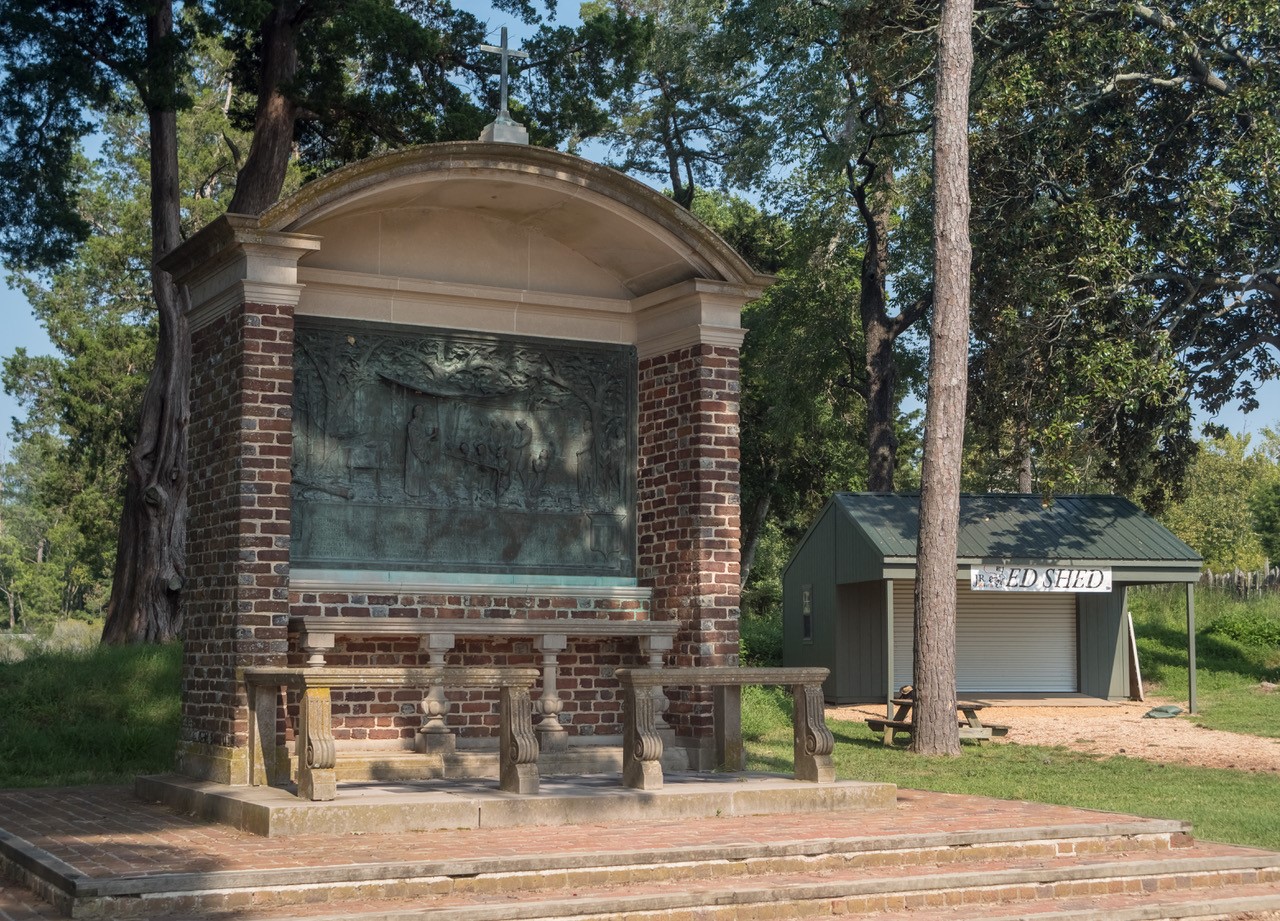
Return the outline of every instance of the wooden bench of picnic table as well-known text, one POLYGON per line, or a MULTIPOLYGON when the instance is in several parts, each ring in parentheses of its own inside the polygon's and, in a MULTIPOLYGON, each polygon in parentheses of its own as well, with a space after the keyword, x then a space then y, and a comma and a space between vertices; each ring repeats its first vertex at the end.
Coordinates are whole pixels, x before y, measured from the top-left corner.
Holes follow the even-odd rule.
MULTIPOLYGON (((896 708, 893 718, 869 718, 865 720, 871 731, 882 733, 884 745, 893 746, 895 734, 900 732, 910 736, 914 728, 914 697, 898 697, 891 701, 896 708)), ((979 702, 958 700, 955 707, 964 717, 959 723, 959 738, 981 741, 1008 734, 1009 726, 982 723, 978 712, 987 706, 979 702)))
POLYGON ((298 797, 314 801, 336 799, 336 746, 332 731, 331 689, 338 687, 452 687, 500 690, 500 789, 509 793, 536 794, 539 790, 538 741, 533 728, 530 688, 540 675, 536 668, 444 666, 420 668, 336 668, 314 666, 306 668, 252 667, 240 671, 248 692, 250 785, 269 784, 288 774, 279 759, 276 734, 281 688, 298 694, 299 716, 296 738, 298 797))

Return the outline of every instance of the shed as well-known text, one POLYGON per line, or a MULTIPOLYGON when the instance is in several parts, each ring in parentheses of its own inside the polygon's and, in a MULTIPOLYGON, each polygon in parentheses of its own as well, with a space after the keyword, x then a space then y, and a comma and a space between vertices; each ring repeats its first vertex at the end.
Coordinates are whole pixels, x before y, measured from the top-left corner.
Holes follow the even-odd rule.
MULTIPOLYGON (((1192 587, 1200 576, 1201 558, 1196 552, 1126 498, 1108 495, 1057 496, 1048 505, 1039 494, 962 495, 957 552, 956 692, 968 694, 1073 693, 1120 700, 1131 696, 1130 629, 1126 611, 1126 590, 1131 585, 1173 583, 1186 584, 1189 624, 1193 615, 1192 587)), ((913 683, 913 638, 919 494, 838 493, 826 503, 783 571, 785 665, 820 665, 831 669, 824 693, 834 704, 886 700, 900 686, 913 683)), ((1194 632, 1189 630, 1192 669, 1194 665, 1194 632)))

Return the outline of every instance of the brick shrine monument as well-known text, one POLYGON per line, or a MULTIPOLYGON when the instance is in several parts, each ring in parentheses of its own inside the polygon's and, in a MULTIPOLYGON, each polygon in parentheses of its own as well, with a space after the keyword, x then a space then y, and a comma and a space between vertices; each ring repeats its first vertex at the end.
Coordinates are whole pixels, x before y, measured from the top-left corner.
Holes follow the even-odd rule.
MULTIPOLYGON (((769 284, 717 236, 661 194, 617 172, 566 154, 509 143, 449 143, 399 152, 340 169, 257 217, 224 215, 167 257, 163 263, 191 292, 190 522, 180 772, 188 777, 240 785, 251 779, 250 711, 242 670, 322 664, 332 668, 523 667, 537 669, 536 734, 543 752, 571 752, 622 740, 623 718, 616 668, 736 666, 739 591, 738 376, 741 307, 769 284)), ((454 689, 431 687, 332 688, 332 746, 449 757, 456 750, 492 748, 499 710, 497 686, 454 689)), ((707 688, 667 688, 664 764, 712 768, 714 694, 707 688)), ((256 757, 278 781, 284 746, 298 735, 298 704, 281 707, 273 749, 267 732, 256 757)))

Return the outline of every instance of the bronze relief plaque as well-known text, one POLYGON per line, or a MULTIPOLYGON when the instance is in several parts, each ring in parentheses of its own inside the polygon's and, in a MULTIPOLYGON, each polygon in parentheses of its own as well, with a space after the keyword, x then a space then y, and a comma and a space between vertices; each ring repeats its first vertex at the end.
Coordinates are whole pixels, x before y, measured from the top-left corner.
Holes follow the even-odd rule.
POLYGON ((636 354, 632 347, 299 317, 296 326, 291 560, 294 567, 617 577, 635 576, 636 354))

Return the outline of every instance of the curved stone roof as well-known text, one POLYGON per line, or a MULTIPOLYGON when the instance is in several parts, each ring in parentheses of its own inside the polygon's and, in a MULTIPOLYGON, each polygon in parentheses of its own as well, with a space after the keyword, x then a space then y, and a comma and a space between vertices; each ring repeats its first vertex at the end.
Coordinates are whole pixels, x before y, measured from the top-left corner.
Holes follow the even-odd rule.
POLYGON ((262 231, 327 234, 336 223, 352 225, 372 214, 406 213, 429 214, 436 223, 487 221, 498 239, 504 233, 534 235, 583 257, 617 282, 620 293, 636 297, 695 278, 761 289, 772 279, 755 271, 722 239, 685 210, 651 188, 612 169, 557 151, 516 145, 458 142, 429 145, 398 151, 350 165, 313 182, 258 216, 262 231))

